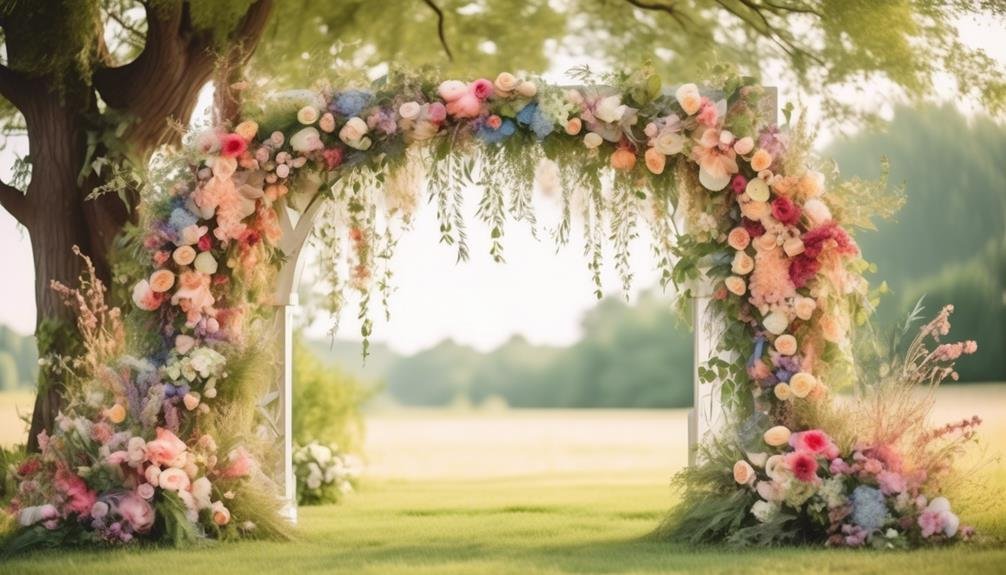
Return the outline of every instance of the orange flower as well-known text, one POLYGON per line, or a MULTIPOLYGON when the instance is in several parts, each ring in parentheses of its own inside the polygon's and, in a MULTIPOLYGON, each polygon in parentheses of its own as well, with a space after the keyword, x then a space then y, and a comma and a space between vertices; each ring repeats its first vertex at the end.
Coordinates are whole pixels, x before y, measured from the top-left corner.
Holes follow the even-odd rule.
POLYGON ((654 148, 648 148, 644 156, 645 162, 648 169, 654 174, 660 174, 664 171, 666 163, 666 156, 654 148))
POLYGON ((761 149, 756 150, 751 159, 751 166, 754 171, 760 172, 769 168, 774 160, 772 156, 768 151, 761 149))
POLYGON ((629 171, 634 168, 636 161, 636 157, 633 152, 626 148, 618 148, 612 155, 610 160, 612 168, 622 171, 629 171))
POLYGON ((175 284, 175 276, 173 272, 169 270, 162 269, 154 272, 150 277, 149 282, 151 290, 156 293, 162 293, 168 291, 175 284))
POLYGON ((738 227, 733 229, 732 229, 728 236, 728 244, 734 249, 739 251, 747 248, 751 240, 750 235, 746 229, 742 227, 738 227))

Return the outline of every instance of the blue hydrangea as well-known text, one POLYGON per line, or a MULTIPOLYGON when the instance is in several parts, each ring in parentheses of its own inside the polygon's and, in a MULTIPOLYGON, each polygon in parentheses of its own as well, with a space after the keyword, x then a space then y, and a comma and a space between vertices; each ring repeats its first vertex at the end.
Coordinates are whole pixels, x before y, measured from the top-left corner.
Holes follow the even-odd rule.
POLYGON ((372 98, 372 94, 363 91, 355 90, 349 90, 340 94, 330 103, 330 110, 344 116, 350 117, 355 116, 359 116, 364 109, 370 102, 372 98))
POLYGON ((538 139, 543 139, 553 131, 555 126, 554 122, 548 115, 544 113, 535 101, 526 105, 517 115, 517 121, 523 125, 529 126, 538 139))
POLYGON ((535 102, 531 102, 524 106, 517 114, 516 118, 519 123, 523 125, 530 125, 532 122, 534 117, 538 110, 538 104, 535 102))
POLYGON ((184 208, 178 207, 172 211, 169 219, 169 223, 176 232, 180 232, 183 229, 198 222, 198 216, 184 208))
POLYGON ((483 123, 476 131, 476 136, 489 144, 495 144, 500 142, 514 134, 516 130, 516 126, 512 120, 508 119, 503 119, 499 129, 494 129, 488 126, 483 123))
POLYGON ((851 497, 853 507, 852 520, 855 524, 870 532, 878 530, 887 522, 888 514, 885 497, 879 489, 861 484, 855 488, 851 497))

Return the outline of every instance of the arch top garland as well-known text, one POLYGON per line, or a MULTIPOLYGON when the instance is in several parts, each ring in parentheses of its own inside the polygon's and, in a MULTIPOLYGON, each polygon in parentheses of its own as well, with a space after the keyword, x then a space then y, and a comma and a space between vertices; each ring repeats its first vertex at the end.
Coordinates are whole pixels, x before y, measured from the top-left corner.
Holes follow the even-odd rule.
POLYGON ((369 301, 390 292, 389 256, 416 208, 425 173, 443 240, 467 259, 463 193, 474 186, 482 192, 477 214, 491 229, 491 256, 501 261, 504 224, 511 218, 536 228, 535 201, 556 201, 561 217, 548 230, 560 244, 568 241, 577 217, 598 294, 603 246, 609 239, 622 283, 631 282, 628 251, 642 221, 648 226, 664 285, 702 279, 715 287, 709 309, 720 325, 714 357, 699 369, 702 380, 720 386, 730 421, 720 435, 703 443, 702 462, 682 474, 685 500, 666 525, 668 533, 697 542, 912 546, 969 537, 942 494, 952 470, 947 462, 973 437, 977 419, 932 430, 925 421, 932 395, 921 401, 912 389, 953 376, 953 361, 976 350, 974 342, 928 346, 948 331, 947 309, 923 329, 904 360, 890 360, 882 377, 867 381, 851 358, 850 330, 872 310, 873 298, 862 275, 867 267, 845 226, 867 225, 871 215, 889 210, 880 185, 843 181, 810 168, 809 143, 800 132, 785 136, 759 116, 760 86, 732 78, 705 94, 692 83, 665 94, 659 77, 647 69, 602 77, 600 84, 561 88, 510 74, 467 82, 396 73, 365 88, 325 87, 250 100, 243 122, 187 135, 185 147, 157 160, 152 167, 141 222, 125 239, 116 274, 131 306, 123 313, 105 304, 105 287, 90 274, 78 288, 55 286, 79 312, 81 356, 46 358, 46 366, 66 382, 68 403, 51 435, 40 437, 41 452, 20 464, 13 510, 21 527, 7 549, 53 544, 279 536, 286 532, 267 464, 269 416, 258 404, 269 384, 260 349, 268 327, 273 281, 285 258, 281 246, 286 205, 302 210, 325 201, 315 232, 320 244, 318 270, 332 285, 329 307, 339 310, 345 289, 360 292, 364 337, 370 336, 369 301), (858 387, 855 401, 831 401, 835 389, 858 387))

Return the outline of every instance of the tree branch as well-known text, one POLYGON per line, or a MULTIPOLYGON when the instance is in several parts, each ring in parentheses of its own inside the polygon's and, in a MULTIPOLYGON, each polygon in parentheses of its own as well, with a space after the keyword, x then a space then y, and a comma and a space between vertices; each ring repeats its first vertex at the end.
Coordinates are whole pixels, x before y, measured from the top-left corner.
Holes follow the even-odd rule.
POLYGON ((16 107, 20 109, 24 104, 25 95, 28 80, 21 74, 4 65, 0 65, 0 96, 8 100, 16 107))
POLYGON ((423 0, 426 5, 436 14, 438 20, 437 23, 438 34, 440 42, 448 58, 448 60, 453 61, 453 56, 445 37, 444 24, 445 23, 444 14, 441 8, 432 0, 423 0))
POLYGON ((32 219, 32 207, 27 195, 23 193, 17 188, 0 180, 0 205, 7 211, 21 224, 27 227, 32 219))
POLYGON ((667 14, 673 18, 679 25, 683 29, 687 29, 689 22, 687 18, 678 11, 671 4, 652 3, 641 0, 625 0, 634 7, 644 10, 653 11, 659 11, 667 14))

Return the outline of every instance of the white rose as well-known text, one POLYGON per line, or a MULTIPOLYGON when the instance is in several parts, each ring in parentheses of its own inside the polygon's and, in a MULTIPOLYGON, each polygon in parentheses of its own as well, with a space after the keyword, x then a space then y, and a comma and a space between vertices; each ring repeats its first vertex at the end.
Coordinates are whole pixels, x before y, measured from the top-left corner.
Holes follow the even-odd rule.
POLYGON ((306 127, 294 134, 290 139, 290 144, 293 150, 303 153, 310 152, 316 150, 322 149, 324 145, 320 138, 320 134, 316 128, 312 127, 306 127))
POLYGON ((621 103, 621 95, 613 95, 601 99, 597 104, 594 112, 594 116, 601 121, 608 123, 617 123, 622 119, 627 107, 621 103))
POLYGON ((685 139, 682 135, 671 132, 664 132, 656 137, 654 141, 654 147, 661 153, 668 156, 677 154, 682 151, 685 139))
POLYGON ((677 90, 675 96, 679 104, 688 115, 693 115, 698 111, 701 106, 701 97, 697 86, 692 83, 681 85, 677 90))
POLYGON ((754 142, 752 137, 748 136, 740 139, 735 142, 733 147, 735 152, 739 155, 745 155, 749 153, 753 150, 754 146, 754 142))
POLYGON ((779 335, 785 332, 789 324, 789 320, 786 314, 780 311, 774 311, 763 319, 763 324, 767 331, 768 331, 774 335, 779 335))
POLYGON ((594 149, 599 147, 603 143, 603 139, 598 133, 590 132, 584 136, 583 141, 584 145, 589 149, 594 149))
POLYGON ((193 482, 190 490, 196 506, 199 509, 204 509, 209 507, 211 503, 211 484, 208 478, 204 477, 201 477, 193 482))
POLYGON ((421 107, 417 102, 411 101, 410 102, 406 102, 400 105, 398 112, 401 117, 405 119, 412 120, 417 119, 421 111, 421 107))
POLYGON ((202 252, 197 255, 194 261, 194 266, 197 271, 209 275, 216 273, 218 266, 217 262, 210 252, 202 252))
POLYGON ((340 129, 339 136, 342 141, 348 144, 361 140, 368 131, 368 126, 360 117, 353 117, 348 120, 344 126, 340 129))
POLYGON ((537 86, 534 82, 528 81, 522 81, 517 87, 517 91, 520 96, 527 98, 531 98, 535 96, 538 90, 537 86))

